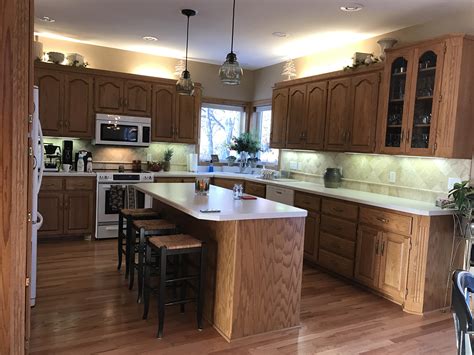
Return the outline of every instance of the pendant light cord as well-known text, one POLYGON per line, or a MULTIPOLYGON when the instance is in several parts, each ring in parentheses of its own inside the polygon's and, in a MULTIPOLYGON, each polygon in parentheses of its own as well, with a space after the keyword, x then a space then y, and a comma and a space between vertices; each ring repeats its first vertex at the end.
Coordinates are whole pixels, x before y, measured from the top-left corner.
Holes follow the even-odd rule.
POLYGON ((233 49, 234 35, 234 31, 235 13, 235 8, 236 0, 233 0, 233 6, 232 23, 232 27, 231 44, 231 53, 233 53, 233 49))
POLYGON ((188 14, 187 19, 187 24, 186 41, 186 49, 185 54, 186 52, 185 63, 185 69, 187 72, 188 68, 187 66, 188 62, 188 50, 189 32, 189 25, 190 17, 188 14))

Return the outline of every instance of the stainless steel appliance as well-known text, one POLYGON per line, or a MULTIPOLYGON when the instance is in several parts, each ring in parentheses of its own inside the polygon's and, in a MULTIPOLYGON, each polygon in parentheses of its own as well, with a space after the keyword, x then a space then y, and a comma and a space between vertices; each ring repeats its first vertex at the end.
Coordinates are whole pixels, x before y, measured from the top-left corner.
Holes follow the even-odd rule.
POLYGON ((141 146, 149 146, 151 141, 151 118, 147 117, 137 117, 117 115, 101 114, 96 114, 96 132, 94 144, 107 145, 141 146))
POLYGON ((148 208, 152 207, 152 198, 133 188, 133 185, 139 183, 153 183, 153 173, 128 173, 108 172, 102 173, 98 172, 97 177, 96 220, 96 239, 116 238, 118 231, 118 211, 120 207, 129 208, 148 208))
POLYGON ((47 143, 43 145, 44 149, 44 153, 45 157, 44 162, 44 170, 47 171, 59 171, 61 164, 61 147, 59 146, 54 145, 51 143, 47 143))

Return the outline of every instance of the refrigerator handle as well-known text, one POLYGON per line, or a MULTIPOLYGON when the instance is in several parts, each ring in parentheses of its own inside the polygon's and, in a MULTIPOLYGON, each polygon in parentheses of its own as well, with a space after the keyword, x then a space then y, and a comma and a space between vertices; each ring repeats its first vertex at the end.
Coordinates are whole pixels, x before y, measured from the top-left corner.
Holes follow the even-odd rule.
POLYGON ((37 221, 33 221, 34 227, 35 225, 36 230, 38 230, 40 229, 42 225, 44 220, 43 217, 39 211, 37 213, 37 221))
POLYGON ((38 187, 37 185, 38 191, 36 191, 36 195, 37 194, 39 193, 42 182, 44 171, 44 163, 43 159, 44 145, 44 139, 41 124, 38 118, 38 128, 40 144, 40 154, 38 168, 38 187))

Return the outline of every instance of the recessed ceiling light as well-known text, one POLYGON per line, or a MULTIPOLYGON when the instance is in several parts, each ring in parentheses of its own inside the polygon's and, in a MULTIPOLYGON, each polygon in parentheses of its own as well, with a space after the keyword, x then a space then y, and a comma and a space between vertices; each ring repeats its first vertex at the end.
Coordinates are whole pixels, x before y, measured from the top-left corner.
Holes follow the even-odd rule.
POLYGON ((277 32, 273 32, 272 35, 276 37, 281 37, 279 38, 287 37, 288 35, 288 34, 284 32, 276 31, 277 32))
POLYGON ((353 3, 342 6, 341 5, 340 10, 341 10, 345 12, 355 12, 359 11, 363 9, 363 5, 356 3, 353 3))
POLYGON ((158 41, 158 38, 154 36, 143 36, 142 39, 146 41, 158 41))
POLYGON ((39 20, 44 21, 42 22, 54 23, 56 20, 48 16, 42 16, 44 17, 39 17, 39 20))

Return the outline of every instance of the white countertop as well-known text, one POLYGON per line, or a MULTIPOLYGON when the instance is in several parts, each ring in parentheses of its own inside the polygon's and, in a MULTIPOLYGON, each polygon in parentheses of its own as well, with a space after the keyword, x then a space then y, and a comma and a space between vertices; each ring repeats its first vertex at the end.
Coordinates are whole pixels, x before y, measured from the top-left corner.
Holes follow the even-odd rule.
POLYGON ((194 183, 140 183, 134 186, 139 190, 166 204, 175 208, 200 220, 221 221, 268 219, 306 217, 308 212, 302 209, 260 198, 253 200, 233 200, 233 191, 212 185, 211 184, 208 196, 204 196, 196 195, 194 189, 194 183), (203 213, 200 211, 207 209, 219 209, 220 213, 203 213))

